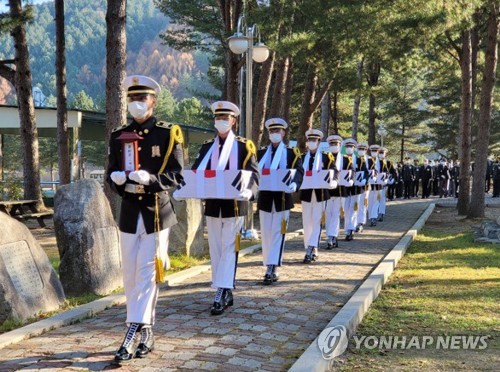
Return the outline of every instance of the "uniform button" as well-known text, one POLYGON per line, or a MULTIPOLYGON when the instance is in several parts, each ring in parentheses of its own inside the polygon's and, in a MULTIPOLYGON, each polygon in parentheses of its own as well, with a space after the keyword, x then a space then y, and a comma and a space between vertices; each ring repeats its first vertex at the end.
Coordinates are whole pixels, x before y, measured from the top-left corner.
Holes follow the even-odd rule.
POLYGON ((145 134, 148 134, 149 132, 148 128, 147 130, 146 128, 144 131, 145 134))
POLYGON ((138 151, 141 151, 143 149, 140 147, 138 147, 138 151))
POLYGON ((137 134, 142 135, 144 133, 141 131, 137 134))
POLYGON ((138 164, 138 168, 141 168, 141 164, 138 164))
POLYGON ((137 132, 137 130, 132 130, 135 132, 137 132))
POLYGON ((140 196, 139 195, 138 200, 142 200, 143 198, 144 197, 140 196))

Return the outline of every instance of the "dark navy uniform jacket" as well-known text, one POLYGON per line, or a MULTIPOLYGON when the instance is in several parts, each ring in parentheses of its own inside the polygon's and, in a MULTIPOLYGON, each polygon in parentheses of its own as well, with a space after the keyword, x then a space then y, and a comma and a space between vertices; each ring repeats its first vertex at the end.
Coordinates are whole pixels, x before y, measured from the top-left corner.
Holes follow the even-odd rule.
MULTIPOLYGON (((205 199, 205 209, 204 214, 205 216, 226 218, 230 217, 241 216, 247 216, 249 202, 245 201, 238 201, 223 199, 205 199), (237 204, 237 210, 236 212, 235 204, 237 204)), ((254 196, 257 194, 259 182, 259 178, 258 165, 256 161, 255 155, 252 155, 247 162, 245 167, 243 169, 243 164, 248 154, 246 146, 247 139, 240 137, 235 137, 235 143, 238 147, 238 160, 237 169, 252 171, 253 175, 250 181, 249 188, 254 196)), ((197 169, 199 165, 211 147, 215 139, 205 142, 202 146, 191 169, 197 169)), ((221 139, 219 139, 220 147, 219 151, 221 151, 224 143, 221 139)), ((206 169, 211 169, 211 160, 209 159, 206 169)), ((230 162, 228 161, 226 169, 229 169, 230 162)))
MULTIPOLYGON (((350 187, 342 186, 338 185, 337 188, 329 190, 330 197, 346 197, 352 194, 352 188, 350 187)), ((355 170, 355 168, 351 158, 345 155, 338 153, 334 155, 335 157, 334 163, 335 161, 335 164, 337 159, 336 157, 340 155, 341 156, 343 156, 342 163, 343 170, 351 170, 354 175, 355 170)))
MULTIPOLYGON (((329 189, 304 189, 300 191, 300 201, 311 202, 312 198, 312 192, 314 191, 317 201, 324 201, 329 199, 330 197, 329 189)), ((322 153, 322 163, 320 167, 323 170, 331 169, 334 170, 334 178, 337 179, 338 173, 336 170, 335 161, 329 157, 328 153, 322 153)), ((307 168, 309 170, 313 169, 314 160, 315 156, 310 155, 310 163, 307 168)), ((307 152, 302 154, 302 159, 304 170, 306 166, 304 162, 307 152)))
POLYGON ((171 139, 171 125, 163 122, 158 122, 153 116, 141 125, 134 121, 129 124, 118 128, 112 132, 109 147, 109 159, 106 180, 114 191, 122 197, 121 209, 119 221, 119 227, 122 232, 135 234, 139 213, 141 213, 147 233, 154 233, 155 203, 156 195, 158 195, 160 226, 161 230, 168 228, 177 223, 174 209, 167 189, 176 187, 182 181, 183 157, 182 144, 174 141, 172 151, 168 158, 166 167, 160 175, 159 172, 166 157, 171 139), (128 180, 125 185, 118 186, 110 178, 111 172, 123 170, 122 157, 122 142, 116 138, 125 132, 135 132, 144 138, 138 141, 139 170, 145 170, 151 174, 151 184, 143 186, 145 193, 141 194, 125 192, 125 187, 127 183, 137 185, 134 181, 128 180))
MULTIPOLYGON (((275 210, 279 212, 286 210, 290 210, 293 206, 293 198, 291 193, 286 193, 278 191, 259 191, 258 201, 257 205, 258 209, 270 213, 274 203, 275 210)), ((287 162, 286 169, 295 169, 297 170, 293 179, 291 182, 295 182, 297 185, 297 190, 299 189, 303 178, 303 171, 302 160, 300 156, 295 160, 296 156, 292 148, 286 148, 287 154, 287 162), (294 161, 295 163, 292 168, 294 161)), ((266 152, 267 150, 267 146, 266 148, 260 149, 257 154, 258 161, 260 161, 266 152)), ((274 157, 276 148, 274 146, 271 153, 272 156, 271 161, 274 157)))

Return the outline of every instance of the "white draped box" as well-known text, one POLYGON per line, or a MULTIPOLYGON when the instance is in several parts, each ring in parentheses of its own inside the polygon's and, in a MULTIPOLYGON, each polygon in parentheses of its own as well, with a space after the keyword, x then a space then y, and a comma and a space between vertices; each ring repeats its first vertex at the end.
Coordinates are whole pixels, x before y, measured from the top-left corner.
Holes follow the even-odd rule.
POLYGON ((387 172, 379 172, 377 176, 376 184, 381 185, 385 185, 388 183, 389 179, 387 172))
POLYGON ((184 182, 173 192, 173 197, 177 199, 185 199, 189 198, 202 199, 219 199, 242 200, 249 200, 242 197, 241 192, 248 188, 252 175, 252 171, 242 170, 183 170, 184 182))
POLYGON ((316 171, 306 170, 304 173, 303 181, 300 189, 333 189, 337 187, 337 182, 334 178, 334 170, 320 170, 316 171))
POLYGON ((292 182, 296 172, 296 169, 274 169, 264 168, 260 170, 260 176, 259 191, 273 191, 290 192, 289 187, 292 182))
POLYGON ((370 171, 369 169, 369 176, 368 180, 369 184, 377 184, 377 174, 378 174, 376 170, 375 169, 371 169, 370 171))
POLYGON ((349 187, 353 186, 353 171, 351 170, 341 170, 339 173, 338 181, 340 186, 349 187))
POLYGON ((363 171, 357 171, 356 173, 355 186, 364 186, 366 185, 365 172, 363 171))

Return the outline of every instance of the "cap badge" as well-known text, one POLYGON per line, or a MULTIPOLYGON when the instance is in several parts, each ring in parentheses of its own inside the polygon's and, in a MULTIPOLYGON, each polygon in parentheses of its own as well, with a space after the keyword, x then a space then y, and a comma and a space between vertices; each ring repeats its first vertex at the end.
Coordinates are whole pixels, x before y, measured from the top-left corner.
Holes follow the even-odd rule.
POLYGON ((137 77, 133 77, 132 80, 132 84, 134 85, 138 85, 139 83, 139 78, 137 77))

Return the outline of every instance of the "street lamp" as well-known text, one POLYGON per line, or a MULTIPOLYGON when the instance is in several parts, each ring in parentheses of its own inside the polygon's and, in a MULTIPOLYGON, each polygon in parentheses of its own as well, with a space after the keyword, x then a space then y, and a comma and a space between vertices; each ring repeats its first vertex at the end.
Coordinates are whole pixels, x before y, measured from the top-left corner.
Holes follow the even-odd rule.
POLYGON ((380 136, 381 140, 381 147, 383 147, 383 144, 384 138, 387 134, 387 130, 385 129, 384 124, 385 123, 381 122, 379 127, 378 131, 377 131, 380 136))
MULTIPOLYGON (((265 44, 261 42, 260 35, 260 30, 256 24, 248 27, 244 13, 238 20, 236 33, 228 39, 229 49, 235 54, 239 54, 246 53, 245 86, 245 121, 240 116, 240 135, 244 135, 248 139, 252 139, 252 90, 253 68, 253 61, 261 63, 267 60, 270 54, 269 49, 265 44), (254 46, 254 37, 258 40, 254 46), (244 30, 245 34, 241 31, 244 30)), ((246 221, 245 237, 251 239, 257 238, 257 233, 253 227, 253 208, 250 204, 246 221)), ((240 73, 240 109, 242 106, 242 97, 243 69, 240 73)))
MULTIPOLYGON (((234 54, 241 54, 246 53, 245 86, 245 121, 240 121, 240 134, 248 138, 252 138, 252 90, 253 68, 253 61, 261 63, 267 60, 270 54, 269 49, 265 44, 261 42, 260 31, 256 23, 250 27, 247 26, 245 17, 243 14, 238 20, 236 33, 228 39, 229 47, 234 54), (257 38, 258 42, 254 45, 254 38, 257 38), (241 31, 244 30, 245 34, 241 31)), ((242 74, 239 82, 243 83, 242 74)), ((241 95, 240 93, 240 102, 241 102, 241 95)), ((240 103, 240 107, 243 105, 240 103)))

